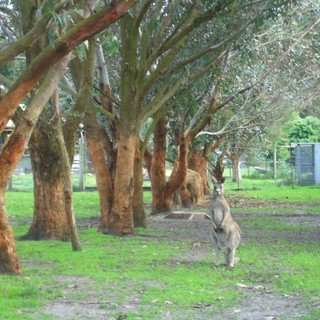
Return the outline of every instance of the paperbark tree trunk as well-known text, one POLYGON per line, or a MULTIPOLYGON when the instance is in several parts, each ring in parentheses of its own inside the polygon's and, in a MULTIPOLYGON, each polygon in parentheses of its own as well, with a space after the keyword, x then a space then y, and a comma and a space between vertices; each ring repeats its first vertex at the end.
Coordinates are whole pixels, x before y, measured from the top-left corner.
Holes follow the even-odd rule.
POLYGON ((188 145, 189 141, 184 136, 183 131, 180 132, 179 143, 178 150, 179 148, 178 156, 168 182, 166 180, 165 164, 166 142, 166 133, 167 135, 166 121, 163 117, 157 123, 154 135, 154 151, 151 162, 151 175, 153 207, 152 213, 155 214, 170 211, 172 207, 172 202, 174 194, 185 180, 187 173, 187 165, 188 145))
MULTIPOLYGON (((109 173, 109 169, 107 163, 106 155, 102 141, 101 131, 96 116, 91 94, 92 84, 87 82, 83 88, 83 102, 85 105, 85 116, 84 120, 85 126, 85 131, 88 142, 88 147, 96 178, 97 187, 99 195, 100 207, 100 221, 99 230, 103 233, 108 233, 108 224, 113 198, 112 182, 109 173)), ((91 70, 93 71, 94 63, 91 70)))
POLYGON ((62 134, 60 127, 55 127, 43 121, 40 128, 35 129, 30 141, 29 145, 31 156, 33 170, 34 186, 34 212, 32 224, 27 234, 23 236, 23 239, 42 240, 57 240, 66 241, 70 240, 70 233, 65 210, 66 206, 64 195, 64 177, 70 175, 63 163, 64 158, 61 153, 60 139, 57 137, 62 134))
POLYGON ((154 214, 169 211, 171 206, 166 196, 167 191, 166 172, 165 164, 166 148, 166 138, 168 130, 167 126, 167 120, 163 117, 159 119, 159 120, 155 128, 154 137, 154 144, 153 153, 151 157, 150 174, 151 183, 152 189, 152 213, 154 214))
POLYGON ((125 129, 123 133, 121 129, 119 131, 119 136, 117 154, 117 165, 116 169, 112 208, 108 223, 108 233, 118 235, 131 234, 135 233, 133 217, 133 202, 132 204, 134 187, 134 165, 135 147, 138 139, 138 135, 125 129))
POLYGON ((4 195, 5 195, 5 187, 2 186, 0 189, 0 274, 15 274, 17 275, 22 274, 22 268, 18 256, 16 249, 14 235, 12 230, 9 224, 6 211, 4 195))
POLYGON ((30 141, 30 147, 32 158, 34 181, 34 197, 35 201, 33 221, 31 226, 27 234, 22 238, 37 240, 45 239, 66 241, 71 240, 73 251, 81 251, 80 242, 77 233, 73 210, 71 173, 70 166, 70 161, 66 146, 66 142, 64 138, 61 126, 58 99, 58 94, 56 90, 52 100, 53 116, 50 123, 43 121, 40 126, 34 132, 30 141))
POLYGON ((221 144, 221 140, 219 139, 214 142, 206 144, 202 149, 200 146, 196 146, 190 150, 189 155, 188 165, 189 169, 193 170, 199 173, 202 179, 203 195, 208 195, 211 193, 207 177, 207 167, 209 162, 210 154, 216 150, 220 145, 221 144))
POLYGON ((134 165, 134 181, 133 204, 133 212, 134 226, 135 228, 140 227, 146 227, 147 225, 145 214, 143 199, 143 178, 142 161, 142 157, 139 140, 137 142, 135 150, 134 165))
MULTIPOLYGON (((80 244, 80 240, 78 236, 74 215, 73 206, 73 199, 72 195, 73 191, 72 185, 71 170, 70 158, 66 146, 67 144, 62 131, 61 124, 61 118, 59 105, 59 101, 58 88, 54 94, 52 100, 53 109, 56 116, 56 120, 54 124, 58 129, 57 133, 58 133, 57 137, 58 145, 60 148, 59 152, 61 156, 62 171, 66 173, 63 177, 63 187, 65 211, 66 219, 69 230, 71 243, 73 251, 81 251, 82 249, 80 244)), ((71 136, 71 143, 75 143, 71 136)))
POLYGON ((6 240, 1 242, 0 253, 0 265, 7 266, 3 269, 3 273, 18 274, 22 272, 16 255, 15 244, 11 229, 7 222, 4 195, 7 184, 16 166, 22 157, 31 135, 32 131, 39 116, 43 109, 43 107, 49 99, 53 92, 59 80, 63 74, 71 56, 66 56, 49 71, 37 91, 37 93, 31 100, 27 109, 20 115, 18 125, 16 125, 15 129, 1 150, 0 157, 0 183, 1 203, 0 219, 3 228, 0 231, 0 237, 6 240))
POLYGON ((202 179, 202 186, 203 194, 200 196, 204 197, 205 194, 210 194, 210 191, 207 180, 207 175, 206 170, 208 163, 208 159, 204 154, 204 152, 202 148, 196 147, 189 152, 189 156, 188 165, 189 169, 193 170, 199 173, 202 179))

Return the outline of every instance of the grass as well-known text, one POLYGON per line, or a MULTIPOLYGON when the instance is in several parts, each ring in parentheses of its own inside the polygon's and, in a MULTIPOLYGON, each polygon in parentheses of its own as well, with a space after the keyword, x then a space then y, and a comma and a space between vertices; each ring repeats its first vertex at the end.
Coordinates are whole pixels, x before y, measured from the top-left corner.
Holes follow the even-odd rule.
MULTIPOLYGON (((13 176, 11 182, 10 186, 12 189, 12 191, 27 192, 31 192, 33 189, 33 177, 32 173, 29 173, 25 174, 17 174, 13 176)), ((90 173, 86 173, 83 177, 83 184, 84 186, 89 188, 97 186, 96 185, 96 180, 94 175, 90 173)), ((80 176, 78 173, 74 173, 73 172, 72 177, 73 186, 75 190, 79 190, 79 184, 80 176)))
MULTIPOLYGON (((0 276, 0 319, 52 319, 43 312, 39 317, 41 307, 57 299, 64 297, 76 303, 78 299, 96 299, 100 304, 100 308, 106 308, 115 319, 123 317, 122 311, 108 303, 111 295, 113 303, 119 306, 139 301, 140 307, 125 314, 126 319, 165 319, 167 311, 176 319, 195 319, 198 308, 203 308, 206 317, 210 318, 220 309, 238 305, 244 297, 239 290, 235 290, 236 284, 259 285, 270 287, 281 294, 293 295, 298 294, 313 304, 304 320, 319 319, 320 313, 315 306, 318 301, 314 300, 320 294, 320 270, 318 266, 320 243, 301 242, 294 245, 282 239, 272 242, 245 241, 238 251, 243 261, 231 272, 219 267, 213 271, 211 267, 213 259, 195 262, 181 260, 181 255, 190 249, 190 243, 179 241, 164 241, 161 237, 166 234, 150 228, 143 231, 144 236, 114 237, 100 234, 94 229, 80 230, 79 234, 83 248, 83 252, 72 252, 70 243, 47 241, 17 241, 17 249, 24 268, 24 276, 0 276), (85 286, 85 290, 72 290, 73 286, 81 285, 85 286)), ((33 194, 29 192, 7 192, 6 197, 7 207, 16 237, 24 234, 30 224, 33 210, 33 194)), ((260 199, 282 200, 284 195, 292 196, 290 188, 277 186, 273 181, 254 182, 250 181, 242 181, 240 193, 245 196, 260 199)), ((74 200, 76 219, 84 219, 98 215, 99 207, 97 192, 74 192, 74 200)), ((270 216, 246 218, 246 226, 258 230, 305 231, 307 227, 285 225, 277 218, 272 215, 274 209, 269 209, 270 216)), ((319 200, 319 187, 298 187, 296 191, 296 201, 308 203, 319 200)), ((235 186, 226 182, 227 193, 234 193, 235 186)), ((145 199, 150 199, 150 193, 145 193, 145 199)))
MULTIPOLYGON (((1 276, 0 281, 0 306, 2 319, 28 319, 28 314, 44 303, 44 299, 50 300, 64 296, 64 285, 51 280, 64 277, 68 279, 74 276, 93 279, 90 283, 95 283, 95 291, 102 296, 104 287, 113 288, 118 297, 116 301, 119 305, 126 296, 136 296, 145 308, 149 309, 148 305, 153 304, 153 312, 157 319, 162 309, 169 305, 173 308, 189 308, 197 304, 209 304, 217 296, 222 295, 218 287, 232 284, 235 280, 227 281, 223 272, 213 273, 208 263, 186 266, 170 262, 172 258, 181 254, 187 248, 171 242, 151 241, 144 237, 133 237, 119 238, 99 234, 94 230, 83 230, 80 236, 85 248, 83 252, 71 252, 69 243, 52 242, 48 241, 42 242, 17 242, 18 251, 23 262, 30 266, 24 270, 25 276, 19 277, 1 276)), ((240 294, 231 289, 224 290, 224 299, 216 302, 217 308, 224 306, 230 306, 240 294)), ((25 231, 21 227, 16 230, 16 234, 25 231)), ((67 297, 77 300, 79 296, 67 297)))
POLYGON ((238 189, 238 184, 230 182, 229 180, 226 181, 225 186, 226 193, 233 194, 240 194, 247 197, 259 199, 264 200, 272 200, 290 202, 301 202, 308 203, 313 202, 320 201, 320 185, 308 186, 294 186, 294 188, 290 187, 292 186, 281 185, 275 180, 255 180, 245 179, 241 181, 238 189))
MULTIPOLYGON (((84 252, 72 252, 69 243, 45 241, 41 242, 17 242, 17 247, 22 261, 27 266, 22 277, 0 276, 0 297, 1 319, 37 319, 29 316, 45 303, 66 296, 66 288, 74 286, 74 276, 86 281, 90 278, 88 290, 90 295, 97 296, 103 306, 105 287, 116 295, 115 303, 120 305, 130 297, 140 301, 141 306, 140 313, 148 316, 140 318, 137 312, 132 312, 129 319, 160 319, 162 310, 170 310, 174 313, 178 310, 185 310, 184 319, 192 319, 192 313, 197 308, 210 305, 215 312, 222 308, 233 306, 241 301, 241 292, 234 289, 238 282, 250 285, 273 285, 276 290, 284 294, 302 293, 305 298, 310 301, 319 294, 320 280, 320 270, 314 267, 319 263, 316 253, 319 249, 319 244, 302 244, 293 246, 286 242, 274 244, 247 243, 240 247, 239 252, 243 260, 231 274, 222 267, 213 271, 210 267, 211 261, 184 264, 174 259, 189 248, 186 244, 162 241, 152 241, 145 237, 129 237, 121 238, 102 235, 93 230, 82 230, 80 234, 84 248, 84 252)), ((67 299, 76 301, 80 298, 89 298, 85 295, 68 294, 67 299)), ((15 229, 17 235, 25 231, 22 226, 15 229)), ((148 233, 153 234, 157 231, 151 229, 148 233)))
POLYGON ((251 218, 246 218, 244 223, 246 228, 251 228, 255 229, 273 231, 301 231, 301 232, 310 230, 312 227, 304 225, 292 225, 284 224, 281 219, 280 219, 276 217, 265 217, 267 218, 262 217, 256 218, 258 217, 255 217, 251 218))

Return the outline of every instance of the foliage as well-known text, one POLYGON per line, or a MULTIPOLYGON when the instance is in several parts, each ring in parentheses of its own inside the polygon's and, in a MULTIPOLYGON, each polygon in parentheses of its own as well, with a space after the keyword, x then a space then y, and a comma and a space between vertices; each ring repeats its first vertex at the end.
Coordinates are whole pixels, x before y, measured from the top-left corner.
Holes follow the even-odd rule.
POLYGON ((320 142, 320 119, 312 116, 307 116, 309 117, 302 118, 295 113, 292 120, 286 125, 288 132, 288 137, 290 142, 320 142))

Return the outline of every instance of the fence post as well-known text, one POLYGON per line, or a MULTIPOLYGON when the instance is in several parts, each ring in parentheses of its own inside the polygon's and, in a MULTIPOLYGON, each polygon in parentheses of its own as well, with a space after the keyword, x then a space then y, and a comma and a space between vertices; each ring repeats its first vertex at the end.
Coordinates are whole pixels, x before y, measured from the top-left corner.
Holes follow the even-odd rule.
POLYGON ((292 189, 294 189, 293 176, 293 160, 292 149, 293 147, 291 141, 290 144, 290 162, 291 166, 290 164, 291 170, 291 179, 292 189))
POLYGON ((275 141, 274 146, 273 162, 273 167, 274 173, 273 177, 275 181, 277 178, 277 145, 275 141))
POLYGON ((80 135, 81 135, 80 139, 79 158, 79 190, 83 191, 84 189, 84 183, 85 165, 85 148, 84 135, 82 130, 80 130, 80 135))

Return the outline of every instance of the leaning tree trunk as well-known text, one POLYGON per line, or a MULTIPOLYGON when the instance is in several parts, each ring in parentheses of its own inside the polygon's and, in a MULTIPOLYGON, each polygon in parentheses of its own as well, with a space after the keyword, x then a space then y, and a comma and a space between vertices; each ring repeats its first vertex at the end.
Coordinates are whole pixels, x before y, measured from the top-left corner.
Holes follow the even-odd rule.
POLYGON ((104 233, 108 233, 108 221, 110 213, 112 203, 113 193, 112 187, 111 178, 109 174, 109 169, 106 160, 106 156, 101 138, 100 131, 96 117, 93 105, 91 99, 91 95, 87 95, 88 99, 83 101, 87 102, 86 103, 86 114, 84 119, 85 125, 85 132, 87 137, 88 143, 88 148, 90 156, 93 166, 96 178, 97 187, 99 195, 100 207, 100 223, 99 228, 100 232, 104 233))
POLYGON ((46 103, 52 94, 55 87, 65 70, 67 64, 71 56, 66 56, 49 71, 38 89, 37 93, 32 98, 27 109, 19 116, 19 121, 9 139, 2 148, 0 154, 0 243, 0 273, 21 274, 22 272, 15 248, 15 243, 12 232, 7 220, 4 195, 7 184, 16 166, 22 157, 29 140, 31 133, 38 118, 43 109, 44 104, 46 103))
POLYGON ((20 262, 17 253, 15 243, 14 235, 12 230, 9 224, 6 211, 4 195, 5 195, 5 187, 1 187, 0 192, 0 274, 18 274, 16 275, 22 274, 22 270, 20 262))
MULTIPOLYGON (((170 207, 170 211, 172 206, 172 201, 175 193, 179 187, 183 189, 186 193, 182 193, 182 197, 189 197, 189 193, 184 188, 183 183, 186 181, 188 167, 187 163, 188 149, 189 140, 185 138, 181 131, 179 141, 179 147, 178 158, 176 161, 168 182, 167 185, 165 197, 165 203, 170 207)), ((185 199, 181 199, 181 202, 186 200, 185 199)))
POLYGON ((73 191, 71 173, 71 166, 69 157, 66 145, 67 144, 62 131, 61 126, 61 119, 59 105, 59 99, 58 90, 56 90, 53 96, 52 101, 55 116, 52 120, 52 124, 57 128, 57 138, 59 150, 59 154, 61 155, 61 166, 60 170, 65 173, 66 173, 63 177, 63 183, 64 187, 63 191, 64 195, 65 213, 70 235, 73 251, 82 251, 81 247, 80 242, 78 235, 74 216, 73 205, 73 191))
POLYGON ((199 173, 202 179, 202 187, 203 193, 200 197, 204 197, 204 195, 211 194, 210 189, 208 185, 207 177, 207 173, 206 171, 208 163, 208 157, 205 156, 203 150, 199 148, 195 148, 193 149, 192 149, 189 155, 189 159, 188 164, 189 169, 193 170, 199 173))
POLYGON ((171 211, 174 194, 185 180, 187 173, 187 164, 188 146, 189 140, 184 137, 182 132, 180 133, 178 158, 175 163, 170 177, 168 182, 166 181, 165 170, 166 135, 166 130, 165 123, 160 123, 161 119, 155 130, 154 147, 154 151, 151 162, 151 178, 152 186, 153 208, 153 214, 169 211, 171 211))

